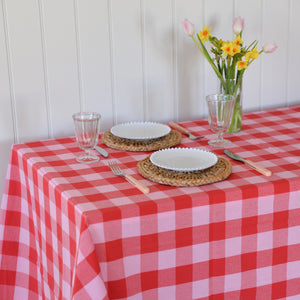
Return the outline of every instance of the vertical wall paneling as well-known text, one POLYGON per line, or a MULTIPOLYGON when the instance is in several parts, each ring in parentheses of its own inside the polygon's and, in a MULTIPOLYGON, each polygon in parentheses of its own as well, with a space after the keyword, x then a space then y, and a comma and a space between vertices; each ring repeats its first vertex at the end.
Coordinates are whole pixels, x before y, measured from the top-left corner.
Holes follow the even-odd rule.
POLYGON ((204 116, 203 106, 205 105, 204 100, 205 95, 204 84, 204 58, 191 38, 186 35, 181 24, 186 18, 195 25, 195 29, 196 33, 203 24, 203 19, 204 11, 203 1, 193 0, 176 0, 176 15, 175 30, 177 30, 177 67, 178 113, 179 120, 198 119, 204 116))
POLYGON ((74 10, 74 25, 75 35, 74 33, 75 41, 76 54, 77 64, 77 71, 78 89, 81 111, 87 111, 86 108, 86 100, 84 96, 83 89, 82 68, 82 64, 81 59, 82 61, 81 52, 81 45, 80 40, 81 40, 80 36, 79 27, 80 25, 78 7, 78 0, 73 0, 74 10))
POLYGON ((101 113, 101 129, 106 130, 113 125, 113 110, 111 72, 112 67, 111 62, 109 27, 109 12, 108 1, 88 0, 90 1, 78 1, 78 41, 80 52, 80 57, 82 81, 82 94, 85 104, 86 111, 95 111, 101 113))
POLYGON ((48 70, 48 66, 46 49, 45 36, 45 21, 44 10, 43 1, 39 0, 38 2, 39 12, 40 23, 41 39, 41 45, 43 64, 43 71, 44 79, 45 91, 46 109, 48 125, 48 134, 49 138, 53 138, 54 136, 53 131, 52 116, 52 112, 49 94, 49 89, 48 70))
POLYGON ((172 0, 172 53, 172 71, 173 91, 173 116, 169 116, 169 120, 171 118, 174 120, 178 120, 179 112, 178 107, 179 109, 178 80, 178 35, 177 8, 177 2, 176 0, 172 0))
MULTIPOLYGON (((262 25, 261 0, 248 0, 240 1, 236 0, 237 5, 235 17, 241 16, 245 19, 245 24, 243 33, 242 38, 245 44, 245 45, 249 46, 254 40, 258 41, 258 52, 262 49, 264 42, 262 39, 261 31, 262 25)), ((245 72, 243 80, 243 108, 245 111, 250 110, 256 110, 260 108, 261 104, 261 97, 260 99, 261 91, 261 66, 262 62, 265 58, 266 54, 262 53, 257 60, 253 62, 245 72)))
POLYGON ((45 90, 43 67, 43 62, 41 42, 41 37, 39 13, 39 9, 37 1, 29 0, 25 2, 16 0, 10 0, 6 2, 8 25, 8 33, 11 55, 11 66, 13 85, 15 90, 14 92, 16 104, 17 120, 20 141, 31 140, 48 136, 48 127, 46 107, 45 90))
MULTIPOLYGON (((3 0, 0 5, 0 63, 1 67, 0 70, 0 101, 1 105, 0 116, 0 151, 1 155, 0 164, 0 196, 3 192, 4 184, 4 180, 7 170, 11 146, 17 136, 14 132, 14 123, 15 115, 14 113, 15 105, 13 93, 13 88, 11 84, 11 80, 10 57, 10 48, 8 43, 8 39, 6 11, 3 0)), ((1 196, 0 197, 0 204, 1 202, 1 196)))
POLYGON ((281 105, 286 105, 287 101, 286 97, 287 79, 287 56, 289 20, 289 1, 283 0, 263 0, 263 21, 262 38, 265 42, 270 41, 276 41, 278 48, 274 53, 265 55, 262 64, 262 93, 261 95, 263 104, 261 108, 266 108, 275 107, 281 105), (285 20, 282 23, 281 20, 285 20))
POLYGON ((143 81, 142 52, 140 4, 140 0, 128 0, 126 1, 120 0, 111 1, 112 33, 114 62, 115 72, 114 81, 116 104, 116 123, 127 121, 139 121, 144 119, 143 81))
POLYGON ((146 0, 140 0, 140 14, 141 34, 141 51, 142 69, 143 79, 142 77, 143 91, 143 96, 144 116, 144 120, 147 121, 149 120, 149 107, 148 86, 148 80, 146 74, 147 70, 146 61, 146 4, 145 6, 146 0))
POLYGON ((300 11, 300 0, 291 0, 289 20, 290 20, 289 24, 288 39, 289 37, 288 46, 288 50, 287 61, 288 69, 287 76, 288 80, 287 99, 288 103, 291 104, 299 103, 300 87, 299 80, 300 82, 300 55, 299 57, 300 41, 299 37, 300 27, 299 17, 300 11))
POLYGON ((2 109, 0 111, 0 143, 5 143, 5 141, 13 142, 17 137, 14 133, 14 123, 13 118, 15 117, 13 109, 15 105, 12 93, 13 93, 12 85, 10 58, 10 49, 8 41, 8 37, 7 28, 5 25, 6 20, 5 17, 5 10, 1 4, 0 6, 0 66, 1 64, 0 73, 0 79, 1 105, 2 109))
POLYGON ((53 119, 52 120, 54 137, 63 136, 73 134, 73 128, 72 113, 79 111, 81 108, 80 103, 79 70, 77 54, 78 54, 76 40, 75 9, 73 0, 67 0, 63 1, 55 0, 50 1, 40 0, 43 1, 45 28, 45 53, 47 60, 48 67, 49 95, 53 119))
POLYGON ((144 2, 146 14, 145 17, 145 29, 144 33, 145 43, 145 71, 147 90, 148 119, 151 121, 158 121, 156 120, 166 121, 173 117, 174 109, 174 81, 173 75, 175 71, 173 61, 173 17, 172 0, 165 1, 155 0, 144 2))

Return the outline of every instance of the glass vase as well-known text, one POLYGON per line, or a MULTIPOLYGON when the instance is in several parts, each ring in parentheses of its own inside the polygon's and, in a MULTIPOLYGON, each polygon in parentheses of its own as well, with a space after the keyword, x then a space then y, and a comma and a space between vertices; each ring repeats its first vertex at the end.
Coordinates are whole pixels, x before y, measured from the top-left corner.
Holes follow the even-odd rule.
POLYGON ((227 132, 230 133, 236 133, 241 131, 242 127, 242 79, 238 80, 232 79, 227 79, 225 83, 225 88, 221 83, 220 86, 220 92, 224 94, 227 94, 235 96, 236 100, 235 99, 235 104, 233 110, 231 122, 230 127, 227 132))

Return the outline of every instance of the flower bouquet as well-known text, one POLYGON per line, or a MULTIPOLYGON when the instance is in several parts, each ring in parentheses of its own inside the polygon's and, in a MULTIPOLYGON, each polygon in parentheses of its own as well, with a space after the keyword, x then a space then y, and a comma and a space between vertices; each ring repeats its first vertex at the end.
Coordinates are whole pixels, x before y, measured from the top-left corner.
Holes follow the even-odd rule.
POLYGON ((242 118, 242 110, 241 91, 243 75, 248 66, 263 52, 267 53, 271 53, 276 50, 277 46, 273 41, 264 45, 260 51, 257 50, 258 43, 255 39, 249 46, 244 45, 242 38, 242 34, 244 27, 244 19, 240 17, 234 19, 232 28, 235 38, 231 41, 224 41, 211 35, 211 28, 203 27, 202 32, 200 29, 197 35, 197 40, 194 36, 195 31, 194 26, 189 20, 185 19, 182 23, 185 33, 192 38, 196 45, 212 67, 220 82, 220 93, 223 93, 233 95, 236 99, 232 117, 231 125, 228 132, 238 132, 241 130, 242 118), (205 42, 210 42, 210 53, 207 49, 205 42))

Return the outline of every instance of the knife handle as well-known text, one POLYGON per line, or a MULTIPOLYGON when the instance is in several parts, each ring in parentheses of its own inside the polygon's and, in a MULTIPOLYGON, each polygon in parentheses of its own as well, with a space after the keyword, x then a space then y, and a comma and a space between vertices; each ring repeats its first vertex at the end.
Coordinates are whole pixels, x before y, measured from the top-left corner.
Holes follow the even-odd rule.
POLYGON ((131 175, 125 174, 125 178, 128 179, 126 180, 132 184, 141 191, 145 194, 149 193, 149 188, 142 183, 137 180, 133 177, 131 175))
POLYGON ((269 170, 259 165, 258 164, 246 159, 245 158, 245 163, 249 166, 253 168, 257 171, 266 176, 271 176, 272 174, 273 173, 269 170))
POLYGON ((187 134, 190 132, 185 128, 172 121, 168 123, 170 124, 169 125, 173 127, 175 129, 176 129, 181 132, 187 134))

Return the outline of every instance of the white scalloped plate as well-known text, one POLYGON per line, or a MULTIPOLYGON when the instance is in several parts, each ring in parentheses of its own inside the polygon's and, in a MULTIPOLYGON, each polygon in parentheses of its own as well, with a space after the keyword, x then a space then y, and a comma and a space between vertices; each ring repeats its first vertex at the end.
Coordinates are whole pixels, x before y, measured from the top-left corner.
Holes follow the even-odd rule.
POLYGON ((169 134, 170 130, 171 130, 169 126, 160 123, 152 122, 131 122, 127 123, 124 123, 113 126, 110 131, 114 135, 118 137, 123 138, 137 140, 144 140, 153 139, 165 136, 165 135, 169 134))
POLYGON ((173 148, 169 149, 165 149, 154 152, 150 157, 150 161, 155 165, 162 168, 178 171, 184 171, 182 172, 202 170, 210 167, 217 163, 218 159, 214 153, 207 151, 194 148, 173 148))

